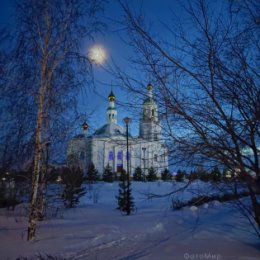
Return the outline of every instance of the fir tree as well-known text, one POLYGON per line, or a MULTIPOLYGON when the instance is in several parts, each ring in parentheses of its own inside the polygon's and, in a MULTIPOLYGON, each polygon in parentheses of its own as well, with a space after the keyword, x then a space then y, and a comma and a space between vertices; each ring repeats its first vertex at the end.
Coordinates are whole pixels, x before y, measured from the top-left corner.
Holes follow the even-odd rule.
POLYGON ((107 165, 104 170, 103 177, 103 181, 108 182, 113 182, 114 180, 114 174, 113 174, 111 166, 108 164, 107 165))
POLYGON ((147 181, 156 181, 157 179, 157 175, 155 169, 153 167, 149 168, 149 169, 147 177, 147 181))
POLYGON ((184 180, 185 172, 184 172, 180 170, 178 170, 176 176, 175 175, 175 180, 178 182, 182 182, 184 180))
POLYGON ((127 214, 125 215, 130 215, 134 210, 134 205, 133 198, 131 194, 132 193, 131 186, 131 182, 127 179, 128 177, 125 171, 123 171, 120 177, 119 190, 119 195, 116 197, 118 202, 118 207, 116 208, 123 212, 127 214))
POLYGON ((84 179, 82 170, 78 167, 74 167, 70 168, 66 168, 63 170, 62 177, 63 182, 65 185, 64 190, 62 196, 63 201, 66 208, 71 208, 76 206, 79 202, 80 197, 81 197, 86 193, 84 187, 82 187, 83 181, 84 179))
POLYGON ((97 181, 98 179, 98 172, 95 167, 95 165, 91 162, 88 166, 87 174, 86 179, 88 182, 89 183, 93 183, 97 181))
POLYGON ((136 166, 133 176, 133 180, 136 181, 144 181, 144 177, 142 171, 142 169, 138 166, 137 168, 136 166))
POLYGON ((168 169, 166 169, 162 172, 161 173, 161 178, 163 181, 170 180, 172 179, 171 175, 168 169))

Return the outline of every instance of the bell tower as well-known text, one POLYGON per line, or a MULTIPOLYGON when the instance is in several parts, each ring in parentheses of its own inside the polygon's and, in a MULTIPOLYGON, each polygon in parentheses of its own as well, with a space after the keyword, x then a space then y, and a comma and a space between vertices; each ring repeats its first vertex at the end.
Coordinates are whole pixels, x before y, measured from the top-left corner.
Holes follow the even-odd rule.
POLYGON ((148 140, 154 141, 159 139, 160 138, 161 128, 159 124, 158 115, 158 109, 157 104, 153 97, 153 87, 150 82, 147 86, 147 96, 143 103, 143 110, 141 119, 140 124, 140 130, 139 134, 141 138, 148 140))
POLYGON ((115 97, 112 91, 111 91, 108 97, 109 104, 109 108, 108 106, 106 114, 107 118, 107 122, 108 124, 113 123, 117 124, 117 111, 115 107, 115 97))

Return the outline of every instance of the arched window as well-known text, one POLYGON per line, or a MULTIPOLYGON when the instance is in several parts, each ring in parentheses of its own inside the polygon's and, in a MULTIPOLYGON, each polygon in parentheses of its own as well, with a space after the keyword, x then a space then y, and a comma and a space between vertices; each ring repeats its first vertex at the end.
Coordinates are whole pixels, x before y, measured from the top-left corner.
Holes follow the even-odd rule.
POLYGON ((120 162, 121 161, 123 160, 123 151, 118 151, 117 158, 120 162))
POLYGON ((152 109, 152 117, 156 116, 155 115, 155 111, 156 110, 152 109))
POLYGON ((113 151, 110 151, 109 154, 109 159, 108 157, 109 161, 113 161, 113 151))

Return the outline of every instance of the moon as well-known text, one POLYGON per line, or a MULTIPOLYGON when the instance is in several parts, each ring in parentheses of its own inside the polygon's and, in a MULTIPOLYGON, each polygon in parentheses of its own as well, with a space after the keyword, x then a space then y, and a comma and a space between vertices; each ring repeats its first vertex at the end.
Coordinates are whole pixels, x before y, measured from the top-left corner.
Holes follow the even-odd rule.
POLYGON ((107 53, 105 49, 102 45, 94 45, 89 49, 89 53, 88 56, 91 62, 96 64, 100 65, 105 63, 107 59, 107 53))

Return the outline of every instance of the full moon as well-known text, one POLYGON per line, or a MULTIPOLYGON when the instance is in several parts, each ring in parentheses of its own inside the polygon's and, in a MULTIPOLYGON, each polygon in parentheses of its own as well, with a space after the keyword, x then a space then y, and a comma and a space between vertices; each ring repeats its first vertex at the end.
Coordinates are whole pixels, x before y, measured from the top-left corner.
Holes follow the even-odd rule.
POLYGON ((104 64, 107 59, 107 54, 105 48, 101 45, 95 45, 90 48, 88 56, 91 61, 92 62, 98 64, 104 64))

